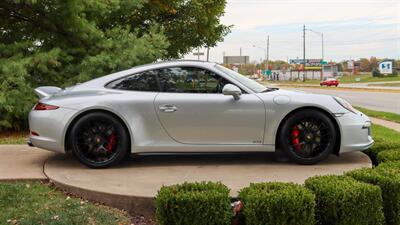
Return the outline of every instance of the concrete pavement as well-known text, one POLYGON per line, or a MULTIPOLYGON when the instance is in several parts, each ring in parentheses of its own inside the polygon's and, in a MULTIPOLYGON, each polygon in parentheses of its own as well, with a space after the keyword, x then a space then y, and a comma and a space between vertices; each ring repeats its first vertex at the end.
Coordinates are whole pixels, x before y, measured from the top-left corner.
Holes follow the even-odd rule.
POLYGON ((385 127, 388 128, 395 130, 398 132, 400 132, 400 123, 398 123, 394 122, 381 119, 375 118, 370 117, 371 120, 373 124, 377 124, 385 127))
POLYGON ((236 196, 239 190, 253 182, 277 181, 303 183, 305 179, 315 175, 336 174, 362 167, 371 167, 371 162, 368 156, 360 152, 343 153, 340 157, 333 155, 326 160, 316 165, 306 166, 298 165, 291 162, 275 162, 273 154, 267 153, 223 154, 183 154, 145 155, 133 158, 117 167, 101 170, 88 169, 72 157, 63 156, 51 157, 45 164, 45 173, 51 180, 73 186, 116 194, 131 195, 146 197, 153 197, 162 185, 168 185, 185 182, 204 181, 220 181, 230 187, 232 196, 236 196))
POLYGON ((368 156, 361 152, 343 153, 338 157, 333 155, 327 160, 316 165, 306 166, 294 164, 289 162, 285 163, 272 161, 274 155, 267 153, 225 154, 193 154, 187 155, 168 154, 160 155, 150 154, 138 156, 130 159, 117 167, 107 169, 97 170, 87 168, 71 157, 60 155, 49 158, 45 165, 45 175, 58 187, 68 192, 90 200, 100 202, 135 213, 151 216, 154 212, 154 197, 163 185, 169 185, 186 182, 207 181, 220 181, 231 189, 231 196, 235 197, 240 189, 252 183, 257 182, 277 181, 303 183, 305 179, 315 175, 340 174, 357 168, 372 167, 372 164, 368 156))
POLYGON ((29 147, 24 145, 0 145, 0 181, 12 181, 47 180, 47 178, 43 172, 43 167, 46 160, 51 156, 56 154, 36 148, 29 147))

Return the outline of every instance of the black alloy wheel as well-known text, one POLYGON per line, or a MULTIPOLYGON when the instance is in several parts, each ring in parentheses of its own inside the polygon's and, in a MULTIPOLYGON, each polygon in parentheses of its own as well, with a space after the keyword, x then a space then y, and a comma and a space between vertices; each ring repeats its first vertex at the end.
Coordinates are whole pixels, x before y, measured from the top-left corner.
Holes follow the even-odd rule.
POLYGON ((128 133, 119 120, 113 116, 109 114, 101 112, 93 112, 95 113, 90 113, 83 116, 73 125, 71 132, 71 142, 74 155, 84 164, 92 168, 105 168, 116 164, 125 158, 129 150, 130 145, 128 133))
POLYGON ((302 110, 290 116, 284 123, 280 131, 278 140, 282 150, 288 155, 290 159, 299 164, 314 164, 323 160, 329 156, 335 148, 337 141, 337 135, 334 124, 328 116, 318 110, 310 109, 302 110))

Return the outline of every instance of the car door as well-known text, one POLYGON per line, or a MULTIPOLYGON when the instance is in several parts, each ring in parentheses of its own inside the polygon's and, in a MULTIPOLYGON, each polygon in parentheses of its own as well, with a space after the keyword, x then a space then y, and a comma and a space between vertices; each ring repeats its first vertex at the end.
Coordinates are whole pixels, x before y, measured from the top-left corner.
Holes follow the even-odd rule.
POLYGON ((171 67, 159 70, 158 75, 161 89, 161 93, 157 95, 154 102, 154 106, 159 120, 165 130, 171 138, 178 142, 186 144, 238 144, 251 145, 262 144, 264 134, 265 118, 265 108, 262 100, 257 95, 243 93, 238 101, 231 96, 226 96, 222 94, 222 89, 224 85, 231 82, 219 75, 205 69, 192 67, 171 67))

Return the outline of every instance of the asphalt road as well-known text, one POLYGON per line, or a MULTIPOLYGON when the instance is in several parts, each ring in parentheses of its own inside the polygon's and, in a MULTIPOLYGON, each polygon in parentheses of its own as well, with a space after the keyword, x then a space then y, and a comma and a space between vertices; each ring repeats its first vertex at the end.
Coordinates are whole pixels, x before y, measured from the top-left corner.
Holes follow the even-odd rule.
POLYGON ((337 96, 347 100, 353 105, 375 110, 382 111, 391 112, 400 114, 400 93, 373 92, 363 91, 336 90, 333 88, 328 88, 325 90, 321 89, 307 88, 282 88, 284 89, 299 90, 307 92, 321 94, 325 94, 337 96))

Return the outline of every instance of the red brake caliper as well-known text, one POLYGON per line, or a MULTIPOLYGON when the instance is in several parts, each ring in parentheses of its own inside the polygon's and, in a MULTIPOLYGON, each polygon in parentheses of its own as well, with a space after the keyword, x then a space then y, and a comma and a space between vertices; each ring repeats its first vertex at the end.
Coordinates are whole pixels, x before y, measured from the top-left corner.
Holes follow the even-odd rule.
POLYGON ((117 139, 115 133, 113 133, 109 136, 108 141, 108 145, 107 143, 106 149, 110 152, 112 151, 116 143, 117 139))
POLYGON ((292 139, 292 144, 294 145, 295 149, 297 152, 301 151, 301 147, 299 137, 300 132, 296 124, 293 128, 292 133, 291 131, 292 139))

